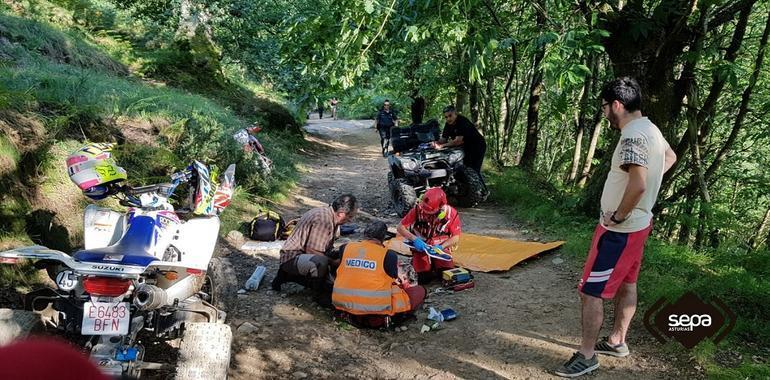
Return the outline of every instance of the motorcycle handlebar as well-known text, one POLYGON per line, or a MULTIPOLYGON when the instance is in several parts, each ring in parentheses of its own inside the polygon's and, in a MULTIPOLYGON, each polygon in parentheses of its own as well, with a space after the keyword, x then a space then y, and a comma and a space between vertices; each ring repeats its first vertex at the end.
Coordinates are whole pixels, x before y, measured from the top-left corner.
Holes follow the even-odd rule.
MULTIPOLYGON (((131 187, 127 185, 122 186, 116 191, 123 194, 128 198, 124 200, 127 206, 134 206, 142 204, 137 198, 137 197, 143 194, 157 192, 168 198, 172 196, 174 191, 179 184, 188 182, 193 177, 193 171, 189 168, 170 175, 171 183, 161 183, 137 187, 131 187)), ((122 200, 121 203, 125 203, 122 200)))

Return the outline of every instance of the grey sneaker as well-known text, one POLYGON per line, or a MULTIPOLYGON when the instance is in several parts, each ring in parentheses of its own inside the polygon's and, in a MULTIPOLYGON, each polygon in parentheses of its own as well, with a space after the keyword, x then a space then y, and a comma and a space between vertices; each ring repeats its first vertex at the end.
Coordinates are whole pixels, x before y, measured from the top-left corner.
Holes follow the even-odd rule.
POLYGON ((591 359, 586 359, 580 352, 576 352, 564 365, 555 371, 556 375, 563 377, 571 378, 578 377, 596 370, 599 366, 598 359, 596 353, 591 359))
POLYGON ((603 338, 603 339, 596 343, 595 348, 596 353, 614 356, 617 357, 625 357, 629 355, 630 351, 627 345, 624 343, 618 345, 614 345, 610 344, 607 337, 603 338))

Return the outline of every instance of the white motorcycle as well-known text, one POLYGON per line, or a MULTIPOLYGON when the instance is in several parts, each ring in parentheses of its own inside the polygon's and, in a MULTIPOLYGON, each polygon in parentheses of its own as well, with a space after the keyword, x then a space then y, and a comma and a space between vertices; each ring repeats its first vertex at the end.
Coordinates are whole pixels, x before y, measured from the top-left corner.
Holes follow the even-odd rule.
MULTIPOLYGON (((223 186, 214 186, 205 165, 196 162, 185 171, 172 175, 170 183, 131 188, 120 184, 126 172, 114 165, 105 165, 103 160, 89 166, 107 170, 101 178, 118 179, 99 186, 99 197, 114 196, 129 209, 125 214, 90 204, 85 211, 85 249, 70 254, 40 246, 24 247, 0 253, 0 263, 12 264, 24 259, 34 260, 37 268, 46 269, 57 286, 33 291, 25 296, 25 309, 35 313, 47 328, 54 328, 72 341, 89 350, 92 359, 105 374, 138 377, 146 370, 170 370, 170 365, 147 360, 142 340, 181 339, 176 370, 176 379, 225 379, 229 365, 232 334, 230 327, 224 323, 227 310, 232 310, 238 289, 234 271, 226 258, 213 257, 220 224, 214 208, 214 196, 223 186), (169 202, 174 190, 183 183, 189 183, 194 199, 192 212, 202 207, 210 209, 183 221, 169 202)), ((225 173, 223 184, 232 187, 233 164, 225 173)), ((70 175, 77 184, 73 170, 74 165, 70 165, 70 175)))

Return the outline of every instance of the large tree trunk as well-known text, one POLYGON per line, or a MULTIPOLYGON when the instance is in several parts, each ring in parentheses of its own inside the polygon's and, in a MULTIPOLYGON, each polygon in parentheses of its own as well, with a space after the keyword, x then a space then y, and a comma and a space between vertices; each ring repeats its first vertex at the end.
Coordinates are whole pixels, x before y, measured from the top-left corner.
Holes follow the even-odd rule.
MULTIPOLYGON (((769 13, 760 42, 755 61, 754 69, 749 78, 749 82, 742 94, 740 105, 730 133, 725 141, 717 152, 714 159, 703 174, 704 182, 710 180, 717 171, 729 152, 733 147, 743 126, 743 123, 749 110, 749 103, 761 69, 763 67, 764 57, 770 35, 770 15, 769 13)), ((676 201, 686 194, 690 194, 697 185, 698 187, 698 182, 691 182, 690 184, 678 190, 666 200, 667 203, 676 201)))
MULTIPOLYGON (((688 123, 695 123, 696 133, 700 137, 696 140, 692 140, 692 133, 688 125, 688 130, 674 147, 675 152, 679 157, 683 157, 688 148, 693 147, 695 141, 702 146, 710 133, 710 127, 713 121, 712 116, 715 112, 715 108, 728 79, 716 71, 712 75, 712 83, 707 96, 702 106, 693 104, 689 98, 690 92, 697 91, 697 87, 694 70, 700 57, 707 24, 706 20, 708 12, 704 11, 699 20, 698 36, 692 49, 695 53, 693 59, 688 61, 680 80, 684 82, 678 90, 688 95, 688 123), (690 113, 695 113, 695 121, 690 121, 691 117, 690 113)), ((736 59, 744 38, 751 10, 751 6, 741 12, 730 43, 727 49, 723 61, 733 63, 736 59)), ((678 160, 671 169, 664 176, 662 190, 665 192, 673 182, 674 173, 683 160, 678 160)))
MULTIPOLYGON (((692 45, 694 33, 686 23, 695 10, 707 3, 693 0, 668 0, 655 3, 656 9, 644 9, 648 2, 640 1, 621 2, 617 4, 608 4, 609 12, 605 14, 606 22, 602 28, 610 32, 610 37, 606 38, 603 44, 612 63, 614 76, 630 76, 636 78, 641 85, 643 100, 643 113, 658 126, 668 141, 673 141, 680 135, 677 129, 681 112, 682 99, 686 94, 676 87, 680 58, 686 47, 692 45), (630 33, 629 25, 641 25, 645 28, 631 28, 636 34, 630 33)), ((712 30, 729 21, 738 13, 750 7, 755 0, 742 0, 722 7, 715 14, 708 22, 708 30, 712 30)), ((599 189, 609 170, 609 165, 602 165, 592 177, 587 189, 599 189)), ((597 204, 602 191, 587 191, 583 205, 597 204)))
MULTIPOLYGON (((533 75, 529 93, 529 105, 527 115, 526 137, 524 148, 519 165, 525 170, 530 171, 534 169, 535 160, 537 155, 537 148, 539 136, 539 110, 541 94, 543 89, 543 72, 541 67, 541 63, 545 53, 545 44, 537 47, 533 63, 533 75)), ((538 30, 542 30, 545 24, 545 6, 544 1, 538 1, 538 8, 536 20, 538 30)))

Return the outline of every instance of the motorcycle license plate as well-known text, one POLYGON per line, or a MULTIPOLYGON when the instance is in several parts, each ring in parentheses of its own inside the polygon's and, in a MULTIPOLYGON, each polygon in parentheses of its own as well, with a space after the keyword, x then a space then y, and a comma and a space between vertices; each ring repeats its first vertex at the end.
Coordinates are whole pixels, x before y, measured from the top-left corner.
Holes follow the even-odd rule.
POLYGON ((110 302, 85 302, 81 330, 81 334, 86 335, 126 335, 128 331, 130 319, 128 302, 108 303, 110 302))

